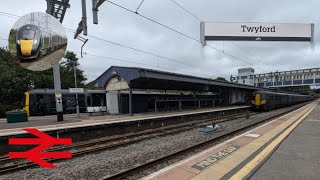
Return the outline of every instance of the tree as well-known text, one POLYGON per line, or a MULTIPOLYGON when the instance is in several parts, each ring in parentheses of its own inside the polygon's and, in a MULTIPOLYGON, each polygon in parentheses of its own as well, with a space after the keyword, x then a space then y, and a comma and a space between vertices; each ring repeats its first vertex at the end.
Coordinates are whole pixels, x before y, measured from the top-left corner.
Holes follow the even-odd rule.
POLYGON ((0 78, 0 117, 3 117, 6 111, 14 109, 22 105, 23 100, 24 92, 30 88, 31 74, 26 70, 19 66, 15 61, 14 57, 7 50, 0 48, 0 73, 1 71, 0 78))
MULTIPOLYGON (((71 51, 67 51, 64 57, 65 59, 60 63, 61 65, 61 84, 62 88, 67 88, 74 87, 74 60, 77 59, 76 54, 71 51)), ((83 87, 85 86, 85 82, 87 79, 85 75, 84 76, 84 71, 80 69, 80 65, 78 61, 76 61, 75 63, 77 82, 77 87, 83 87)))
POLYGON ((226 81, 227 83, 227 80, 223 77, 218 77, 214 80, 226 81))

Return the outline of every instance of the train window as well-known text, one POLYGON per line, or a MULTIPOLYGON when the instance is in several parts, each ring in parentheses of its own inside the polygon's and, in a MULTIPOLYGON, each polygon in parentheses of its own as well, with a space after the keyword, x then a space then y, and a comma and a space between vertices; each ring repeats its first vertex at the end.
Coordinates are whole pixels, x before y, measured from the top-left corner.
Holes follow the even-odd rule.
POLYGON ((53 95, 44 95, 43 98, 44 96, 44 100, 45 102, 47 107, 50 108, 54 107, 55 105, 55 96, 53 95))
POLYGON ((76 104, 75 101, 75 97, 67 97, 66 100, 67 100, 66 104, 69 106, 74 106, 76 104))
POLYGON ((19 35, 20 39, 27 40, 34 39, 35 37, 36 31, 32 30, 31 30, 25 29, 27 30, 22 30, 19 35))

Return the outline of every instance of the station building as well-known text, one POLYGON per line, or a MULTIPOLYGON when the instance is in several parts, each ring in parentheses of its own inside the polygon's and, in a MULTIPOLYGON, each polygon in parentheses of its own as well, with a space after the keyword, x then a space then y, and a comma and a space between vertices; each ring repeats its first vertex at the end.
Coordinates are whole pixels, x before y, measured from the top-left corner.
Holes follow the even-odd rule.
POLYGON ((199 77, 143 68, 127 67, 112 66, 91 83, 96 88, 104 89, 106 92, 107 110, 110 114, 143 112, 150 111, 159 111, 161 107, 170 110, 180 110, 184 107, 200 108, 207 107, 232 105, 233 104, 244 104, 248 102, 252 93, 260 88, 244 84, 239 84, 225 81, 215 80, 208 78, 199 77))
POLYGON ((320 85, 320 68, 316 68, 304 69, 288 71, 280 71, 261 74, 254 74, 254 69, 252 68, 243 68, 238 70, 238 76, 232 76, 230 77, 230 81, 236 83, 250 85, 260 87, 275 88, 279 87, 308 86, 315 86, 320 85))

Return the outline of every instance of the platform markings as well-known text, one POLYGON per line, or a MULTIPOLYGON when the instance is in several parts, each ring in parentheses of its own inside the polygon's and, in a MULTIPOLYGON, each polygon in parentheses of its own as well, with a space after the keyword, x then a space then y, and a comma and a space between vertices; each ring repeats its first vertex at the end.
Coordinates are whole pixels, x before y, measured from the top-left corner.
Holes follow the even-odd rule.
POLYGON ((308 121, 313 122, 320 122, 320 120, 316 119, 310 119, 306 120, 306 123, 308 121))
POLYGON ((192 166, 190 166, 196 169, 201 171, 214 164, 225 158, 240 148, 240 146, 232 145, 211 156, 192 166))
POLYGON ((248 137, 256 138, 260 137, 260 134, 257 134, 250 133, 246 134, 243 136, 248 137))
POLYGON ((301 117, 283 133, 270 144, 261 152, 253 159, 230 178, 231 180, 235 180, 244 179, 248 178, 259 166, 260 165, 273 153, 276 149, 295 128, 307 117, 318 104, 319 103, 317 103, 306 113, 301 117))

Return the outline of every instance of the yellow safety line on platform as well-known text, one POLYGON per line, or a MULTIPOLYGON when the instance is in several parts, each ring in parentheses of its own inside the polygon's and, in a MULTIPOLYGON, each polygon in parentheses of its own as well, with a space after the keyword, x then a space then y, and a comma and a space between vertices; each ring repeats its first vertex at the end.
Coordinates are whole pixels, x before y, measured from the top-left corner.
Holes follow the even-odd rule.
POLYGON ((230 178, 230 179, 235 180, 244 179, 247 177, 265 161, 274 150, 284 141, 286 137, 288 137, 291 132, 307 117, 318 104, 317 102, 314 106, 301 117, 283 133, 270 144, 261 152, 253 159, 241 169, 230 178))

